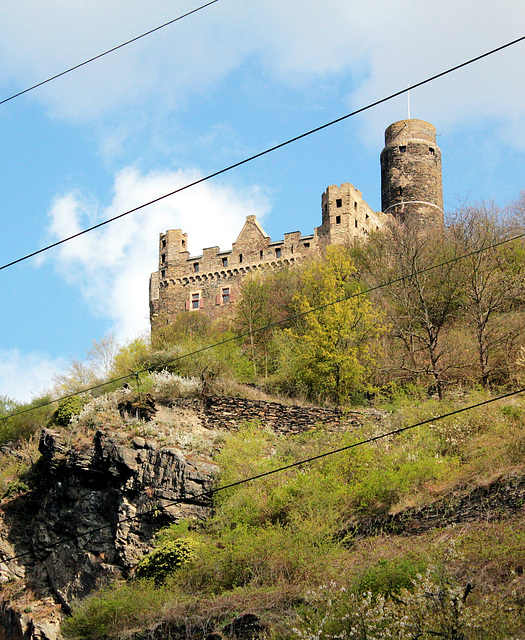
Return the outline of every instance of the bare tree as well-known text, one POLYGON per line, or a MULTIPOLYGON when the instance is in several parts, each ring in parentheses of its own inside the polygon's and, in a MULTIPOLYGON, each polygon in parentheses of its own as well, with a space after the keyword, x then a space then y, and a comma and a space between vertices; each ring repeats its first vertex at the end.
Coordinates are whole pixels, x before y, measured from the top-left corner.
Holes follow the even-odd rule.
POLYGON ((493 369, 490 362, 495 354, 513 343, 520 331, 510 323, 502 321, 504 313, 508 313, 518 306, 522 291, 523 260, 520 254, 522 250, 521 244, 516 241, 501 243, 515 236, 517 231, 515 226, 501 210, 492 203, 482 203, 475 206, 464 207, 459 210, 450 229, 451 235, 459 253, 470 255, 462 260, 465 316, 467 322, 474 330, 477 349, 477 357, 481 382, 485 388, 489 386, 493 369))

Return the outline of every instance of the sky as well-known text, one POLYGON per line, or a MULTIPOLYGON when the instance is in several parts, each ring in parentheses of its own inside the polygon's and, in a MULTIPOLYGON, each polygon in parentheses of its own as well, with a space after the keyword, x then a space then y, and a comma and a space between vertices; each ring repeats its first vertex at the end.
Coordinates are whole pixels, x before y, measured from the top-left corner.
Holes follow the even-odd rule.
MULTIPOLYGON (((525 9, 522 0, 289 0, 221 0, 206 8, 90 64, 0 106, 0 264, 4 264, 418 82, 455 65, 525 35, 525 9)), ((380 157, 386 126, 407 116, 407 98, 403 95, 277 151, 0 272, 0 395, 25 402, 39 395, 72 360, 82 360, 94 341, 111 334, 122 344, 148 331, 148 278, 158 265, 158 233, 179 227, 187 232, 192 256, 208 246, 232 247, 247 215, 255 214, 274 241, 293 230, 308 234, 321 223, 320 196, 329 184, 353 183, 374 210, 380 210, 380 157)), ((525 41, 409 93, 411 116, 434 123, 442 152, 444 200, 448 212, 466 202, 493 201, 502 207, 517 199, 525 185, 525 41)), ((0 4, 0 100, 198 7, 203 2, 164 0, 19 0, 0 4)))

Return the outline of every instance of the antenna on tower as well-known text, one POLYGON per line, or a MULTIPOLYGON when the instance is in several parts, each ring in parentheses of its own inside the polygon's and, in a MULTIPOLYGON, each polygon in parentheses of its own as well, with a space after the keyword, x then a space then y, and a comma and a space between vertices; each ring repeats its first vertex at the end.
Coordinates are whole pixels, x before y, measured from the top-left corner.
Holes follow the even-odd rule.
POLYGON ((410 85, 407 85, 407 101, 408 115, 408 119, 411 119, 410 106, 410 85))

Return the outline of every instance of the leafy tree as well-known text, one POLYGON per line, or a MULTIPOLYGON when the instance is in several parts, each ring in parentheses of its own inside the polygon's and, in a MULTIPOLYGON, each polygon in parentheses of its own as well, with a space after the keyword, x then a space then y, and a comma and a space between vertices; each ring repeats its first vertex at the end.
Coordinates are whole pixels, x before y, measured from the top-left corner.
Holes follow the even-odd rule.
POLYGON ((295 299, 297 312, 302 314, 297 327, 286 330, 291 339, 290 348, 286 356, 292 359, 292 369, 297 380, 305 389, 309 397, 328 398, 339 403, 347 401, 352 394, 367 389, 371 375, 375 366, 379 347, 378 339, 387 327, 383 316, 366 295, 352 296, 362 291, 363 287, 355 277, 356 268, 346 248, 339 246, 328 247, 325 257, 307 265, 302 276, 301 288, 295 299))

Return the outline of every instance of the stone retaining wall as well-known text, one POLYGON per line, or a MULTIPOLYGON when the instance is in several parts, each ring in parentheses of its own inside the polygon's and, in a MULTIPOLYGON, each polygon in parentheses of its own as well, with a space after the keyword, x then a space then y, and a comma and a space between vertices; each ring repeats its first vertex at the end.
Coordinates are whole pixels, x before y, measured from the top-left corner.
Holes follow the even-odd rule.
POLYGON ((353 425, 358 426, 362 423, 362 414, 355 412, 344 413, 338 409, 332 409, 296 406, 285 405, 277 402, 258 401, 235 397, 213 396, 208 396, 201 400, 180 400, 173 402, 177 406, 183 406, 197 411, 202 417, 204 426, 211 428, 237 429, 242 424, 248 421, 256 421, 279 432, 286 433, 298 433, 306 431, 320 425, 335 430, 353 425))

